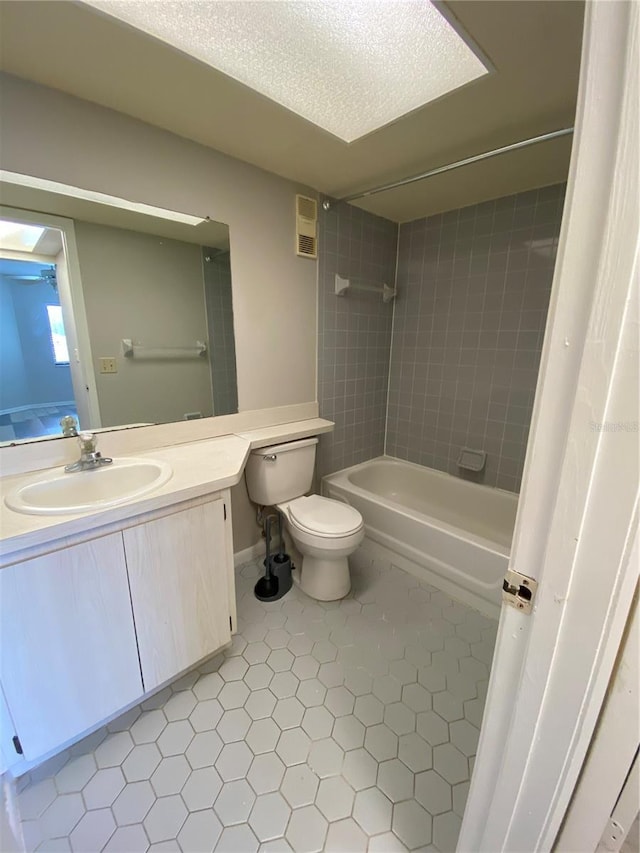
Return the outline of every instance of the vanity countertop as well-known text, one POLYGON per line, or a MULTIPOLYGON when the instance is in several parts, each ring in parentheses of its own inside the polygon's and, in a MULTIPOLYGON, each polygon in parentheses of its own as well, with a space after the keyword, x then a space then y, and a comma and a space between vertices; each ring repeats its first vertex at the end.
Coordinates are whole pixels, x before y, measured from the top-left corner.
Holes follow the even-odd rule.
MULTIPOLYGON (((153 459, 165 462, 171 466, 173 473, 168 482, 152 492, 110 508, 65 515, 33 515, 16 512, 5 506, 4 495, 16 488, 39 479, 60 469, 50 469, 0 478, 0 564, 14 562, 17 552, 35 548, 63 538, 98 530, 108 525, 225 489, 237 484, 242 477, 246 461, 252 448, 303 438, 332 430, 333 423, 318 417, 304 420, 197 441, 140 451, 130 454, 132 457, 153 459)), ((85 476, 82 472, 68 476, 85 476)))
MULTIPOLYGON (((134 453, 135 458, 150 458, 168 463, 172 469, 172 476, 165 484, 152 492, 113 507, 66 515, 35 515, 19 513, 9 509, 4 502, 4 495, 15 488, 40 479, 50 471, 5 477, 0 482, 0 487, 3 497, 0 507, 0 560, 19 550, 37 546, 53 540, 97 529, 106 525, 233 486, 240 480, 250 448, 248 440, 233 435, 203 441, 134 453)), ((81 477, 87 476, 81 472, 68 476, 81 477)))
POLYGON ((313 418, 285 424, 264 427, 246 431, 239 431, 235 434, 249 441, 251 449, 265 447, 271 444, 281 443, 309 437, 332 431, 335 427, 333 422, 320 418, 313 418))

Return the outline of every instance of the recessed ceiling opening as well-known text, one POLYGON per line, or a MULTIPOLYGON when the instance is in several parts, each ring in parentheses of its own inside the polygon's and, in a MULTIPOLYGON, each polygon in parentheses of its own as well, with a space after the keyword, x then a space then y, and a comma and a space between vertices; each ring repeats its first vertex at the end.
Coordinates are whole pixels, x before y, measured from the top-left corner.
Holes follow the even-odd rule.
POLYGON ((0 220, 0 249, 17 252, 30 253, 34 251, 46 229, 44 227, 5 220, 0 220))

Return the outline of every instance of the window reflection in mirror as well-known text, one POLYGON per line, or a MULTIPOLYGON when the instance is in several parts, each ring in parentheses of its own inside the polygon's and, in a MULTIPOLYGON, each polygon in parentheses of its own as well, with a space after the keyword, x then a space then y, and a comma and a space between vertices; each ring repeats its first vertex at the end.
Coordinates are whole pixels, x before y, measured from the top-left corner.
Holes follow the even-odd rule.
MULTIPOLYGON (((5 443, 62 435, 61 418, 70 415, 78 420, 80 429, 97 429, 136 424, 164 423, 237 412, 238 404, 228 226, 208 221, 199 228, 123 210, 119 221, 119 210, 94 203, 65 198, 48 213, 3 206, 0 221, 0 442, 5 443)), ((43 201, 52 201, 53 193, 42 193, 43 201)))

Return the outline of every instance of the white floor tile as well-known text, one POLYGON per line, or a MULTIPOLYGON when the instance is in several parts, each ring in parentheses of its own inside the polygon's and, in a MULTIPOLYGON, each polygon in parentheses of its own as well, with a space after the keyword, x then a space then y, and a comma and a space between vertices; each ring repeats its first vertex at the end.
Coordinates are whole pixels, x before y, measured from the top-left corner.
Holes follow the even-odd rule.
POLYGON ((126 826, 141 823, 146 816, 156 799, 156 794, 149 781, 142 781, 126 785, 113 804, 112 809, 116 822, 120 826, 126 826))
POLYGON ((195 770, 202 767, 212 766, 223 748, 223 743, 220 737, 216 731, 207 731, 196 734, 187 749, 185 755, 191 767, 195 770))
POLYGON ((340 775, 329 778, 323 779, 319 785, 315 801, 318 808, 329 821, 337 821, 348 817, 351 813, 355 797, 354 791, 344 780, 340 775))
POLYGON ((237 824, 246 822, 253 806, 255 795, 248 783, 244 780, 227 783, 223 786, 216 800, 214 808, 220 819, 225 826, 237 824))
POLYGON ((91 853, 102 850, 116 830, 116 825, 110 809, 103 808, 86 812, 69 836, 71 847, 74 853, 91 853))
POLYGON ((285 773, 281 788, 283 794, 292 807, 296 808, 314 803, 319 785, 319 777, 305 764, 300 764, 288 768, 285 773))
POLYGON ((181 794, 187 808, 193 812, 203 809, 210 809, 214 804, 222 786, 222 780, 214 767, 202 767, 192 772, 182 788, 181 794))
POLYGON ((277 700, 273 693, 269 690, 264 689, 252 692, 245 705, 245 710, 253 720, 263 719, 271 716, 277 700))
POLYGON ((326 840, 325 850, 335 853, 366 853, 369 840, 368 837, 356 823, 353 819, 347 818, 330 824, 326 840))
POLYGON ((306 806, 294 811, 291 816, 285 837, 296 853, 318 853, 323 850, 328 827, 328 823, 315 806, 306 806))
POLYGON ((370 835, 374 835, 388 831, 391 827, 392 805, 386 796, 377 788, 372 787, 358 792, 355 797, 353 812, 353 817, 365 832, 370 835))
POLYGON ((111 806, 114 800, 125 786, 125 779, 120 767, 101 769, 95 774, 83 789, 83 795, 85 804, 87 809, 94 809, 105 808, 111 806))
POLYGON ((282 732, 276 747, 276 752, 283 761, 285 765, 289 766, 299 764, 306 761, 311 747, 311 738, 300 728, 294 728, 282 732))
POLYGON ((395 803, 412 798, 414 791, 414 775, 404 763, 398 759, 392 759, 379 764, 377 779, 377 785, 388 798, 391 802, 395 803))
POLYGON ((274 753, 269 753, 259 755, 254 758, 247 775, 247 779, 256 794, 261 794, 276 791, 280 788, 285 772, 285 766, 278 756, 274 753))
POLYGON ((393 819, 393 831, 406 846, 410 850, 426 847, 431 842, 432 832, 432 816, 414 800, 409 800, 395 805, 393 819))
POLYGON ((191 768, 184 755, 176 755, 162 760, 151 777, 151 784, 157 796, 168 796, 172 794, 176 794, 180 792, 191 772, 191 768))
POLYGON ((253 807, 248 822, 259 841, 264 842, 276 839, 283 835, 287 826, 291 812, 290 807, 280 793, 274 792, 258 796, 253 807))
POLYGON ((151 843, 172 839, 176 837, 188 814, 184 801, 177 795, 157 799, 143 822, 144 828, 151 843))
POLYGON ((222 832, 222 826, 213 811, 205 810, 206 811, 193 812, 188 815, 177 837, 178 842, 183 851, 198 851, 198 853, 212 853, 222 832))
POLYGON ((343 776, 356 791, 365 789, 375 785, 378 771, 378 762, 364 749, 357 749, 348 752, 345 756, 342 771, 343 776))
POLYGON ((149 843, 143 827, 139 824, 134 825, 118 827, 112 835, 104 849, 106 853, 132 853, 133 850, 137 853, 145 853, 149 846, 149 843))
POLYGON ((19 803, 28 850, 124 853, 218 851, 225 853, 316 851, 391 853, 412 849, 454 851, 467 795, 485 699, 496 628, 492 621, 378 558, 375 544, 366 541, 352 562, 353 593, 341 602, 315 603, 294 587, 284 600, 264 605, 253 598, 253 585, 261 570, 260 561, 240 568, 237 583, 239 631, 230 647, 100 730, 32 772, 20 785, 19 803))

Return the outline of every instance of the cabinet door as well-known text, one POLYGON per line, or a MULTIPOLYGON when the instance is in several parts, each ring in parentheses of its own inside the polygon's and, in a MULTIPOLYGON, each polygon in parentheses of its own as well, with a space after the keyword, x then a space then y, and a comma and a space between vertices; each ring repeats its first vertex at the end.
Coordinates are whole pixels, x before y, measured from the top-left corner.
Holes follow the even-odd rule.
POLYGON ((83 732, 138 698, 142 692, 142 687, 121 533, 117 533, 0 570, 1 679, 7 701, 26 759, 37 758, 83 732))
POLYGON ((225 510, 222 500, 216 500, 128 529, 123 533, 144 687, 145 691, 150 691, 218 649, 230 640, 225 510))

